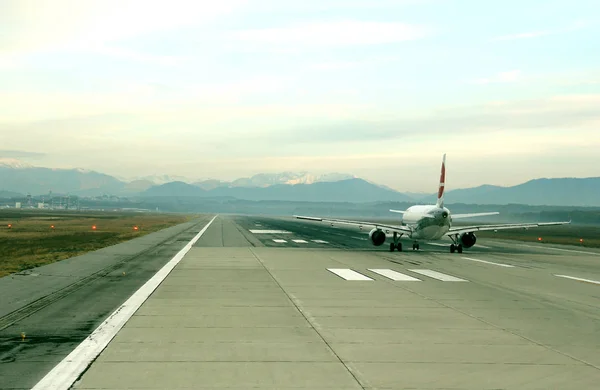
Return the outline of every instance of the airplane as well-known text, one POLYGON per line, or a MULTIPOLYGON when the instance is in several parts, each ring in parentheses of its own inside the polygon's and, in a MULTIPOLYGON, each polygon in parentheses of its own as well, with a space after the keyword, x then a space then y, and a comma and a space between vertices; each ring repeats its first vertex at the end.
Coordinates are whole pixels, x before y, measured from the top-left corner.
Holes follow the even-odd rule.
POLYGON ((323 222, 333 224, 342 224, 358 226, 361 231, 365 227, 373 226, 369 233, 369 238, 373 245, 378 246, 383 245, 387 238, 386 234, 393 233, 393 240, 390 244, 391 253, 396 249, 402 251, 401 237, 405 236, 413 240, 412 250, 419 250, 419 241, 435 241, 447 236, 453 241, 449 248, 451 253, 462 253, 464 248, 472 248, 476 242, 475 231, 495 231, 503 229, 525 229, 546 226, 570 224, 572 221, 564 222, 506 224, 452 227, 452 219, 459 219, 500 214, 497 212, 491 212, 460 214, 452 215, 449 209, 444 206, 444 197, 446 166, 446 154, 443 154, 440 179, 438 188, 437 201, 435 205, 414 205, 403 211, 390 209, 390 212, 402 214, 401 225, 390 225, 383 223, 343 220, 294 215, 298 219, 323 222))

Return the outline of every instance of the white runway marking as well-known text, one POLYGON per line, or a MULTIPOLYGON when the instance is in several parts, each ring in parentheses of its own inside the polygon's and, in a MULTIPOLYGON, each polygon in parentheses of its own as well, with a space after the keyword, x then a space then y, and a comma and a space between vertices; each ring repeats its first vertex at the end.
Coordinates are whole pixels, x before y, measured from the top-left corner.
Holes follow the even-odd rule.
POLYGON ((279 243, 287 243, 287 241, 282 239, 273 239, 274 242, 279 243))
POLYGON ((299 243, 308 243, 307 241, 300 239, 295 239, 291 241, 294 241, 292 242, 299 243))
POLYGON ((492 249, 491 247, 479 244, 475 244, 474 247, 477 247, 487 249, 492 249))
POLYGON ((216 215, 201 231, 164 266, 126 301, 118 308, 66 357, 35 385, 31 390, 65 390, 69 389, 88 366, 102 351, 131 317, 177 265, 196 242, 205 232, 216 218, 216 215))
POLYGON ((592 252, 576 250, 565 249, 550 247, 546 247, 530 245, 522 244, 515 244, 518 246, 547 250, 554 251, 554 250, 559 251, 569 252, 587 254, 600 256, 600 253, 596 252, 592 252))
POLYGON ((366 241, 367 239, 368 238, 360 237, 350 237, 354 239, 366 241))
POLYGON ((265 230, 251 229, 249 230, 251 233, 258 234, 290 234, 291 232, 283 230, 265 230))
POLYGON ((346 280, 359 281, 373 281, 373 279, 359 273, 350 269, 329 269, 327 270, 337 275, 346 280))
POLYGON ((409 271, 417 273, 426 276, 439 280, 443 281, 466 282, 468 281, 466 280, 449 275, 444 274, 436 271, 425 269, 410 269, 409 271))
POLYGON ((600 281, 593 280, 580 278, 571 276, 563 275, 553 275, 558 277, 565 278, 580 281, 594 284, 599 285, 600 285, 600 281))
POLYGON ((378 274, 388 278, 395 281, 421 281, 421 280, 408 275, 403 274, 393 270, 387 269, 367 269, 370 271, 378 274))
POLYGON ((489 261, 477 259, 466 257, 462 257, 462 259, 489 264, 504 267, 508 267, 510 268, 515 267, 515 266, 507 264, 491 262, 489 261))
POLYGON ((318 243, 326 244, 329 242, 322 240, 312 240, 313 242, 318 243))

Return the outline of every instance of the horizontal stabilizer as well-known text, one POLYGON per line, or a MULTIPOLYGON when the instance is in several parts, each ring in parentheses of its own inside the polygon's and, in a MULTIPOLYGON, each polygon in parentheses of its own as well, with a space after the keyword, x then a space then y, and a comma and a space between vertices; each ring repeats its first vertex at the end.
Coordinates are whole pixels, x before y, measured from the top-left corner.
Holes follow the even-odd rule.
POLYGON ((500 213, 498 212, 485 212, 483 213, 477 213, 457 214, 453 214, 451 215, 452 219, 457 219, 466 218, 484 216, 493 215, 497 215, 500 213))
POLYGON ((313 217, 303 216, 294 215, 295 218, 300 219, 310 220, 317 221, 322 221, 322 218, 313 217))

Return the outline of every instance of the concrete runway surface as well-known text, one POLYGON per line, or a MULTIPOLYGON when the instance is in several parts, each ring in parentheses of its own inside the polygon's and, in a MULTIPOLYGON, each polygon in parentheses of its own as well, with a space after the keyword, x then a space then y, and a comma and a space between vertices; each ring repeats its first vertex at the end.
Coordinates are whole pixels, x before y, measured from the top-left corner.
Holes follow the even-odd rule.
MULTIPOLYGON (((220 215, 128 320, 74 385, 73 389, 199 389, 203 388, 260 389, 598 389, 600 376, 600 250, 486 239, 461 254, 450 254, 448 246, 422 243, 420 251, 408 250, 390 253, 387 246, 373 247, 365 232, 295 219, 220 215)), ((67 378, 70 369, 49 371, 92 330, 135 291, 133 284, 125 287, 118 268, 103 287, 82 287, 82 296, 73 293, 3 330, 3 360, 0 376, 0 388, 31 388, 48 372, 67 378), (68 342, 20 344, 11 338, 27 326, 37 332, 52 326, 64 337, 63 329, 74 329, 79 338, 68 342)), ((210 220, 209 216, 185 234, 187 242, 210 220)), ((149 279, 159 266, 146 269, 138 277, 149 279)), ((123 263, 134 273, 141 263, 123 263)), ((73 261, 63 267, 75 269, 77 262, 73 261)))

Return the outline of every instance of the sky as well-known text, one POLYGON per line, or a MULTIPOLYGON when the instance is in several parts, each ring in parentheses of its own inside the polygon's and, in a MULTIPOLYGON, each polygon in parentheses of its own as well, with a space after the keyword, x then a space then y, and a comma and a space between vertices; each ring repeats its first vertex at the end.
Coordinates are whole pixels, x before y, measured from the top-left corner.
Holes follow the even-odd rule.
POLYGON ((447 189, 471 187, 483 184, 514 185, 538 177, 600 177, 600 9, 596 0, 495 1, 467 0, 307 0, 290 2, 277 0, 167 0, 0 0, 0 157, 14 158, 41 167, 90 169, 125 178, 168 173, 193 179, 215 178, 225 180, 283 171, 346 172, 402 191, 436 192, 442 153, 447 153, 447 189))

